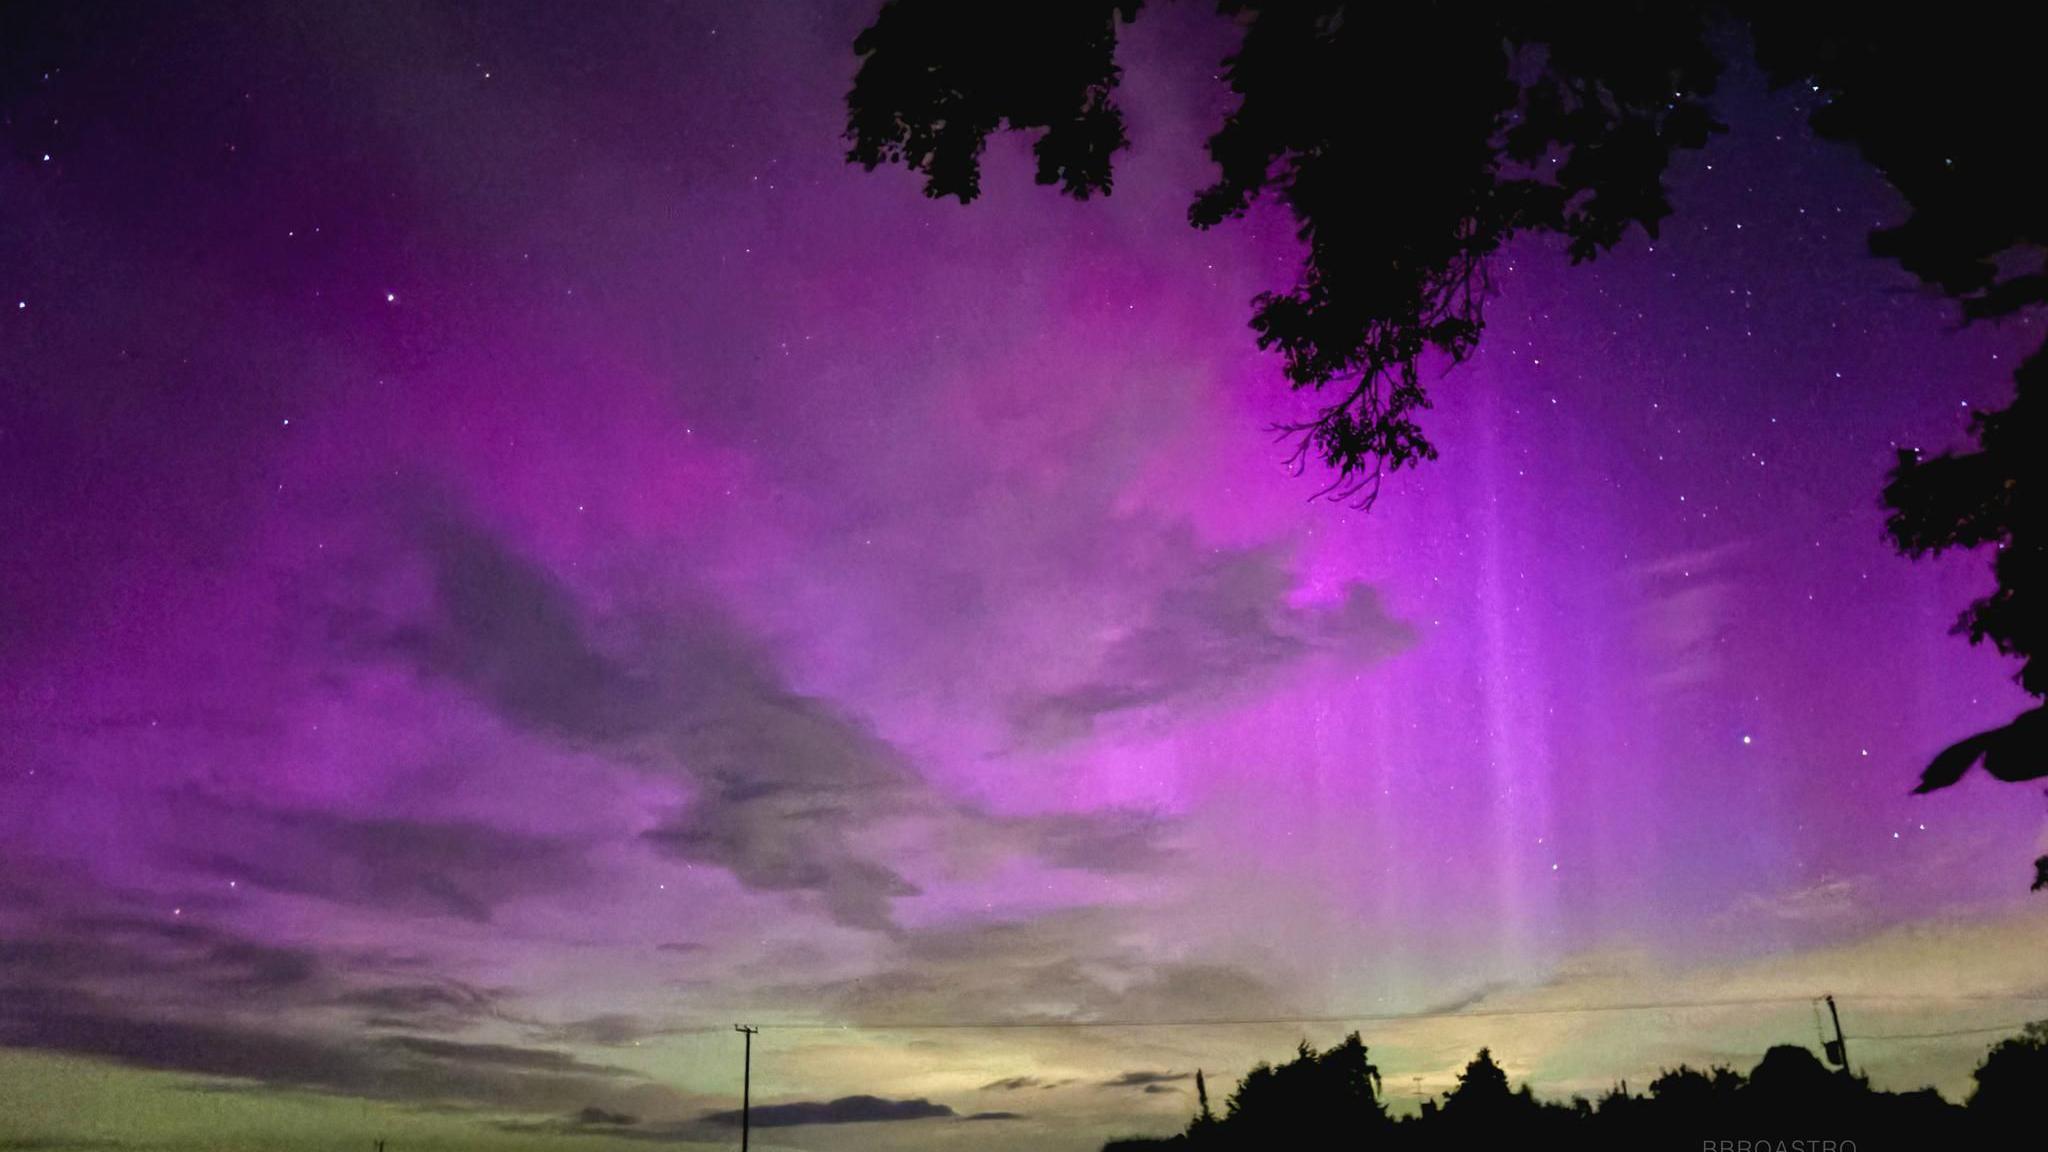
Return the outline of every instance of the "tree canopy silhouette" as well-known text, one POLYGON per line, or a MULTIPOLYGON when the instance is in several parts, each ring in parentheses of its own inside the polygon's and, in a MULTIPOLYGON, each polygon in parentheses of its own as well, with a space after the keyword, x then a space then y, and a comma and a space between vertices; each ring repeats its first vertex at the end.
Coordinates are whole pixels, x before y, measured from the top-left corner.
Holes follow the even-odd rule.
POLYGON ((1358 1033, 1352 1032, 1341 1044, 1320 1053, 1303 1040, 1294 1060, 1277 1067, 1262 1063, 1250 1070, 1230 1097, 1223 1118, 1213 1126, 1195 1126, 1192 1131, 1223 1133, 1231 1145, 1276 1148, 1302 1147, 1321 1134, 1337 1131, 1361 1132, 1385 1127, 1389 1122, 1380 1096, 1380 1075, 1358 1033))
MULTIPOLYGON (((1285 204, 1306 248, 1300 282, 1259 296, 1252 321, 1260 346, 1280 350, 1293 386, 1331 394, 1316 418, 1293 427, 1298 466, 1313 457, 1336 472, 1330 495, 1370 505, 1384 475, 1437 455, 1416 418, 1430 404, 1419 369, 1429 354, 1464 360, 1482 333, 1487 258, 1519 231, 1562 233, 1575 260, 1593 257, 1638 224, 1652 235, 1670 210, 1660 179, 1673 149, 1700 147, 1717 127, 1703 102, 1720 72, 1696 10, 1645 3, 1626 22, 1590 13, 1417 4, 1374 7, 1368 15, 1335 3, 1258 4, 1224 0, 1222 12, 1244 24, 1244 44, 1223 66, 1239 105, 1208 143, 1221 178, 1195 197, 1188 219, 1202 229, 1242 215, 1263 195, 1285 204)), ((1037 179, 1080 199, 1112 189, 1112 157, 1128 143, 1115 99, 1117 26, 1138 16, 1138 0, 964 6, 940 0, 892 0, 854 45, 864 60, 848 98, 850 159, 869 168, 899 162, 924 175, 926 195, 972 201, 980 192, 979 160, 989 134, 1004 129, 1036 132, 1037 179)))
POLYGON ((1482 1049, 1464 1068, 1452 1089, 1399 1120, 1389 1116, 1377 1093, 1378 1077, 1357 1034, 1324 1053, 1303 1042, 1293 1060, 1276 1067, 1261 1062, 1242 1079, 1226 1113, 1218 1118, 1202 1108, 1179 1135, 1110 1141, 1103 1152, 1266 1152, 1271 1149, 1360 1146, 1379 1149, 1466 1149, 1517 1145, 1625 1150, 1714 1147, 1730 1137, 1769 1138, 1758 1146, 1851 1147, 2031 1147, 2029 1133, 2038 1133, 2042 1077, 2048 1073, 2048 1027, 2038 1024, 1992 1048, 1975 1074, 1977 1086, 1965 1109, 1929 1089, 1901 1092, 1875 1091, 1864 1076, 1826 1066, 1807 1047, 1773 1045, 1747 1075, 1723 1065, 1701 1070, 1684 1065, 1664 1071, 1639 1095, 1620 1084, 1597 1100, 1541 1101, 1526 1083, 1517 1089, 1490 1049, 1482 1049))
MULTIPOLYGON (((1297 278, 1255 298, 1251 323, 1260 347, 1280 352, 1291 387, 1318 394, 1314 416, 1283 427, 1297 472, 1317 462, 1332 476, 1321 495, 1370 507, 1388 475, 1437 456, 1420 420, 1431 404, 1422 366, 1464 361, 1483 335, 1488 259, 1517 234, 1556 234, 1574 263, 1594 258, 1639 229, 1653 238, 1672 209, 1663 182, 1671 157, 1722 130, 1709 104, 1735 27, 1746 27, 1771 81, 1811 89, 1815 132, 1855 147, 1905 198, 1907 219, 1872 233, 1871 247, 1959 303, 1966 320, 2006 318, 2048 304, 2048 195, 2037 169, 2041 99, 2035 78, 2048 18, 2038 6, 1925 13, 1832 5, 1699 4, 1536 5, 1220 0, 1219 11, 1243 32, 1222 73, 1238 103, 1207 143, 1219 179, 1195 195, 1188 218, 1198 229, 1220 225, 1268 196, 1291 213, 1304 249, 1297 278)), ((927 196, 974 200, 987 137, 1003 130, 1036 134, 1037 180, 1079 199, 1111 192, 1114 156, 1129 144, 1116 98, 1118 30, 1141 15, 1141 0, 1074 0, 1056 4, 890 0, 853 45, 862 62, 848 100, 849 159, 868 168, 899 163, 923 175, 927 196)), ((1957 630, 2023 661, 2018 682, 2032 695, 2048 698, 2048 667, 2037 663, 2048 616, 2040 444, 2048 443, 2048 347, 2022 365, 2012 406, 1975 416, 1975 449, 1955 455, 1902 452, 1884 490, 1891 541, 1909 556, 1991 546, 1997 589, 1965 610, 1957 630)), ((1928 768, 1919 790, 1945 788, 1980 760, 2000 780, 2048 776, 2048 710, 2039 708, 1947 748, 1928 768)), ((2048 857, 2041 858, 2035 887, 2048 886, 2048 857)))
POLYGON ((2020 1036, 2007 1038, 1992 1048, 1972 1075, 1976 1086, 1968 1102, 1971 1109, 1996 1122, 2010 1125, 2016 1130, 2023 1125, 2037 1130, 2048 1113, 2048 1099, 2041 1090, 2048 1082, 2048 1022, 2038 1021, 2028 1024, 2020 1036))

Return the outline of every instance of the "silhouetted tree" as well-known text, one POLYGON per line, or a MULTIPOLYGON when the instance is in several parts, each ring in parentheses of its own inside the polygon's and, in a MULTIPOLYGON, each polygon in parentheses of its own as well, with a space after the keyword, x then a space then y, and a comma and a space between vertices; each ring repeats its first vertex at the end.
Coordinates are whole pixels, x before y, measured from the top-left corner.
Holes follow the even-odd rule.
MULTIPOLYGON (((2005 111, 2043 106, 2034 71, 2046 29, 2040 9, 1924 19, 1848 19, 1826 7, 1784 5, 1757 15, 1759 58, 1780 82, 1803 82, 1827 96, 1811 117, 1818 134, 1854 145, 1904 197, 1910 210, 1904 223, 1873 232, 1870 246, 1958 302, 1966 320, 2002 319, 2048 304, 2048 198, 2037 159, 2039 137, 2016 139, 2005 111)), ((2048 343, 2017 368, 2015 401, 2003 411, 1978 411, 1971 420, 1975 451, 1924 456, 1918 449, 1902 450, 1884 493, 1891 539, 1908 556, 1990 546, 1996 587, 1963 611, 1955 630, 2023 661, 2016 680, 2031 695, 2048 698, 2048 666, 2035 659, 2048 645, 2048 500, 2044 500, 2042 444, 2048 444, 2048 343)), ((1929 764, 1917 792, 1947 788, 1978 760, 1997 779, 2022 782, 2048 776, 2048 708, 2036 707, 2009 723, 1958 741, 1929 764)), ((2048 856, 2037 860, 2035 888, 2048 887, 2048 856)))
POLYGON ((1197 1113, 1190 1122, 1186 1134, 1190 1142, 1199 1146, 1205 1144, 1213 1134, 1218 1122, 1212 1110, 1206 1087, 1206 1082, 1203 1072, 1198 1068, 1195 1080, 1198 1105, 1197 1113))
POLYGON ((1539 1102, 1526 1084, 1516 1089, 1489 1049, 1480 1050, 1441 1104, 1393 1124, 1377 1101, 1377 1078, 1356 1035, 1321 1055, 1304 1042, 1293 1060, 1277 1068, 1261 1063, 1243 1078, 1225 1116, 1176 1136, 1112 1141, 1104 1152, 1155 1152, 1183 1147, 1242 1152, 1357 1146, 1423 1150, 1527 1146, 1638 1152, 1642 1149, 1718 1147, 1720 1139, 1767 1139, 1761 1146, 1849 1147, 2032 1147, 2048 1065, 2048 1026, 2030 1026, 2025 1035, 1998 1045, 1978 1072, 1979 1087, 1967 1112, 1928 1089, 1898 1094, 1873 1090, 1865 1078, 1829 1068, 1803 1046, 1773 1046, 1747 1077, 1725 1066, 1700 1071, 1683 1065, 1659 1075, 1639 1097, 1620 1084, 1595 1105, 1578 1096, 1565 1103, 1539 1102))
MULTIPOLYGON (((1729 14, 1746 21, 1773 82, 1804 85, 1815 96, 1815 131, 1855 146, 1905 197, 1908 219, 1872 234, 1872 248, 1960 302, 1966 319, 2009 317, 2048 302, 2048 194, 2039 175, 2038 58, 2048 21, 2042 6, 1948 7, 1935 18, 1912 8, 1640 2, 1608 5, 1348 4, 1338 0, 1220 0, 1243 39, 1222 70, 1238 104, 1207 144, 1220 178, 1193 199, 1191 223, 1211 228, 1269 195, 1290 211, 1305 249, 1298 278, 1255 299, 1252 322, 1260 347, 1280 350, 1291 385, 1321 394, 1316 416, 1289 426, 1297 471, 1313 459, 1331 470, 1330 497, 1370 506, 1385 476, 1437 455, 1418 418, 1430 405, 1422 362, 1464 360, 1482 336, 1487 259, 1517 233, 1558 234, 1575 263, 1614 246, 1636 226, 1653 237, 1671 209, 1662 180, 1674 151, 1702 146, 1719 127, 1707 103, 1722 68, 1710 25, 1729 14)), ((848 98, 849 159, 869 167, 898 162, 924 175, 927 195, 974 199, 986 137, 1004 129, 1036 133, 1037 179, 1080 199, 1111 189, 1113 156, 1128 144, 1116 99, 1118 29, 1140 15, 1140 1, 891 0, 854 45, 863 62, 848 98)), ((1975 417, 1976 450, 1961 455, 1902 453, 1885 492, 1892 541, 1908 555, 1993 546, 1996 590, 1965 611, 1958 629, 2024 661, 2018 680, 2033 695, 2048 697, 2048 669, 2035 665, 2048 615, 2041 590, 2048 559, 2039 444, 2048 443, 2048 349, 2023 365, 2013 406, 1975 417)), ((1980 759, 2001 780, 2048 776, 2048 713, 2041 708, 1953 745, 1926 771, 1921 791, 1945 787, 1980 759)), ((2048 857, 2041 858, 2035 886, 2048 886, 2048 857)))
POLYGON ((1746 1082, 1741 1074, 1723 1066, 1702 1071, 1682 1064, 1677 1069, 1664 1071, 1648 1085, 1646 1100, 1636 1101, 1619 1092, 1620 1101, 1642 1107, 1616 1108, 1612 1114, 1603 1117, 1614 1132, 1628 1132, 1640 1146, 1697 1147, 1717 1131, 1725 1131, 1742 1110, 1741 1094, 1746 1082))
POLYGON ((1493 1058, 1490 1048, 1482 1048, 1457 1077, 1457 1085, 1446 1094, 1439 1118, 1460 1143, 1473 1147, 1506 1146, 1519 1131, 1525 1133, 1541 1111, 1526 1086, 1519 1094, 1511 1088, 1507 1074, 1493 1058))
MULTIPOLYGON (((1639 224, 1652 235, 1670 210, 1659 179, 1673 149, 1700 147, 1717 126, 1703 105, 1720 67, 1705 45, 1701 13, 1684 5, 1640 4, 1583 12, 1576 6, 1264 4, 1225 0, 1219 8, 1244 28, 1243 46, 1223 66, 1239 105, 1208 143, 1221 178, 1195 198, 1189 220, 1203 229, 1241 215, 1262 195, 1272 195, 1291 211, 1306 249, 1299 283, 1258 297, 1253 320, 1260 346, 1280 349, 1294 387, 1333 392, 1317 417, 1294 427, 1297 467, 1314 457, 1337 472, 1330 495, 1370 505, 1385 474, 1437 455, 1415 418, 1429 403, 1419 370, 1426 354, 1465 359, 1482 330, 1487 258, 1518 231, 1562 233, 1574 260, 1589 258, 1639 224)), ((848 98, 850 159, 869 168, 896 162, 924 174, 926 195, 972 201, 980 191, 979 159, 991 131, 1036 131, 1037 179, 1080 199, 1111 188, 1111 157, 1128 144, 1115 100, 1117 27, 1137 17, 1139 2, 954 4, 946 0, 891 0, 854 46, 864 60, 848 98)))
POLYGON ((1475 1057, 1457 1077, 1457 1087, 1447 1092, 1443 1112, 1448 1116, 1492 1114, 1502 1112, 1512 1103, 1513 1095, 1506 1072, 1494 1060, 1489 1048, 1481 1048, 1475 1057))
POLYGON ((1348 1144, 1369 1143, 1369 1135, 1391 1127, 1380 1096, 1380 1076, 1358 1034, 1354 1032, 1338 1045, 1320 1053, 1305 1041, 1299 1045, 1295 1059, 1276 1067, 1261 1062, 1246 1075, 1228 1100, 1225 1115, 1204 1133, 1203 1145, 1231 1149, 1298 1148, 1323 1135, 1342 1133, 1348 1144))
POLYGON ((1970 1109, 1995 1127, 2039 1131, 2048 1119, 2048 1021, 2029 1023, 2021 1036, 2009 1038, 1994 1046, 1973 1074, 1975 1088, 1968 1102, 1970 1109))
MULTIPOLYGON (((2048 475, 2042 446, 2048 445, 2048 347, 2028 358, 2017 372, 2018 395, 2008 409, 1973 416, 1976 451, 1925 458, 1903 451, 1884 496, 1892 511, 1887 526, 1901 549, 1914 556, 1957 548, 1994 547, 1995 588, 1964 610, 1954 629, 1977 643, 1990 640, 2000 652, 2023 660, 2017 681, 2035 697, 2048 697, 2048 662, 2040 658, 2048 644, 2048 507, 2041 494, 2048 475)), ((2006 724, 1967 737, 1943 750, 1925 771, 1916 791, 1924 793, 1951 786, 1977 761, 1996 779, 2018 782, 2048 777, 2048 706, 2036 706, 2006 724)), ((2035 891, 2048 886, 2048 855, 2036 859, 2035 891)))

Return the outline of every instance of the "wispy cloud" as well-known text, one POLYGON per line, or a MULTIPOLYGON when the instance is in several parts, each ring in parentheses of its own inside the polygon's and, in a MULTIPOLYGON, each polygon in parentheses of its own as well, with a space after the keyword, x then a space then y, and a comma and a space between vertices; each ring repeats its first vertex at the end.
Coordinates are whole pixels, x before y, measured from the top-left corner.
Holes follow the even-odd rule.
POLYGON ((1161 588, 1140 620, 1102 645, 1092 673, 1081 681, 1021 699, 1013 710, 1013 725, 1021 741, 1032 746, 1057 745, 1089 735, 1098 721, 1122 714, 1222 698, 1261 684, 1276 670, 1315 654, 1373 664, 1403 650, 1414 640, 1411 627, 1387 614, 1375 589, 1361 583, 1346 585, 1336 600, 1303 602, 1284 550, 1273 547, 1203 552, 1185 540, 1185 568, 1161 588))
MULTIPOLYGON (((958 1115, 951 1107, 924 1099, 893 1100, 869 1095, 853 1095, 822 1102, 803 1101, 755 1106, 751 1112, 751 1125, 770 1128, 857 1123, 894 1122, 950 1117, 958 1115)), ((704 1116, 705 1122, 734 1127, 741 1123, 741 1113, 736 1110, 712 1112, 704 1116)))
POLYGON ((359 907, 450 916, 483 923, 501 903, 527 893, 564 891, 587 876, 574 846, 477 823, 350 815, 324 809, 269 809, 224 801, 194 790, 163 797, 161 803, 192 835, 191 863, 218 878, 276 892, 319 897, 359 907))
POLYGON ((1136 1087, 1150 1089, 1192 1079, 1192 1073, 1163 1071, 1136 1070, 1124 1072, 1115 1077, 1103 1082, 1103 1086, 1115 1088, 1136 1087))
MULTIPOLYGON (((921 821, 945 842, 1000 844, 1056 867, 1124 873, 1165 863, 1157 817, 1127 812, 996 816, 939 797, 907 756, 860 718, 830 701, 794 690, 765 651, 704 598, 665 601, 659 609, 592 614, 569 587, 483 527, 440 504, 413 502, 405 546, 383 563, 424 567, 428 594, 412 607, 344 602, 329 615, 337 635, 360 660, 402 660, 421 673, 457 684, 512 725, 686 781, 688 802, 643 834, 646 844, 675 859, 724 868, 749 889, 802 896, 842 926, 893 931, 893 902, 921 890, 863 836, 878 829, 921 821)), ((488 915, 490 893, 458 873, 410 896, 474 918, 488 915)), ((400 851, 412 847, 402 827, 336 828, 310 826, 303 831, 345 845, 385 837, 400 851)), ((451 862, 518 858, 519 852, 467 851, 462 838, 482 832, 435 828, 451 862)), ((312 878, 261 873, 265 883, 306 888, 312 878)), ((1336 628, 1337 611, 1310 628, 1336 628)))

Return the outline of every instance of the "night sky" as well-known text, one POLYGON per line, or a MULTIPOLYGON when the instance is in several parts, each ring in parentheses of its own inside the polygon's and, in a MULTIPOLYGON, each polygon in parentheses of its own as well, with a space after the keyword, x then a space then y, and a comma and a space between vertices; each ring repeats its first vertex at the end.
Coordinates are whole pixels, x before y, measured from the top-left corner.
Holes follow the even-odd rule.
POLYGON ((1865 242, 1900 206, 1855 154, 1811 138, 1799 98, 1738 71, 1718 103, 1733 132, 1674 165, 1671 226, 1578 269, 1546 242, 1504 256, 1480 354, 1435 382, 1438 462, 1398 477, 1369 514, 1314 501, 1264 427, 1300 409, 1247 327, 1251 298, 1299 268, 1289 227, 1269 214, 1200 234, 1184 221, 1226 93, 1213 76, 1230 30, 1197 4, 1149 13, 1122 48, 1132 137, 1112 197, 1079 205, 1031 184, 1028 141, 992 143, 982 201, 927 201, 912 174, 847 167, 840 133, 865 1, 837 5, 217 6, 206 16, 149 7, 51 32, 0 101, 0 1147, 563 1148, 570 1133, 728 1143, 740 1085, 738 1021, 754 1022, 755 1139, 763 1148, 1094 1148, 1107 1133, 1175 1130, 1191 1110, 1193 1069, 1226 1086, 1253 1062, 1360 1028, 1400 1110, 1489 1043, 1513 1077, 1555 1098, 1816 1037, 1811 997, 1836 994, 1855 1058, 1878 1086, 1962 1092, 1996 1030, 2043 1014, 2048 917, 2025 891, 2045 823, 2037 793, 1976 777, 1932 798, 1907 795, 1932 752, 2021 708, 2011 665, 1946 633, 1989 578, 1981 556, 1909 563, 1888 550, 1877 496, 1896 447, 1959 444, 1972 406, 2003 404, 2033 329, 1970 327, 1865 242))

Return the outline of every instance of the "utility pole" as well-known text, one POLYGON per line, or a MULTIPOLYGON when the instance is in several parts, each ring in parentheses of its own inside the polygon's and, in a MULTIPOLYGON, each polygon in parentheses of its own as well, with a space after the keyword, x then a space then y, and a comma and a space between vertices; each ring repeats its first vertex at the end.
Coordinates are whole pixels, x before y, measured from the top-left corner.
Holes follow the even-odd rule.
POLYGON ((745 1036, 745 1049, 743 1079, 742 1138, 742 1152, 747 1152, 750 1122, 750 1094, 751 1042, 752 1036, 758 1032, 758 1028, 745 1025, 735 1024, 734 1029, 745 1036))
POLYGON ((1846 1072, 1849 1067, 1846 1055, 1846 1042, 1842 1030, 1834 997, 1827 993, 1824 998, 1829 1010, 1835 1033, 1835 1040, 1825 1043, 1828 1059, 1846 1072))

